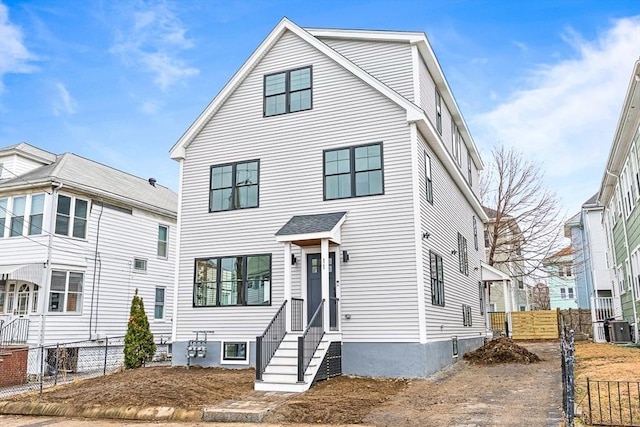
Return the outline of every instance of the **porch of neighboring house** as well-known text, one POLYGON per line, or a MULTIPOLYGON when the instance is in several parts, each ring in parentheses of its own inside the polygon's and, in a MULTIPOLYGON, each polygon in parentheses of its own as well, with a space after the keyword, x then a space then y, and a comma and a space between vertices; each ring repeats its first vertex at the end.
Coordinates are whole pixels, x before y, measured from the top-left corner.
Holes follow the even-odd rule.
POLYGON ((34 264, 10 265, 0 265, 0 348, 5 348, 9 346, 29 344, 37 338, 41 314, 41 301, 44 297, 42 293, 42 287, 38 284, 43 282, 44 266, 40 263, 34 264))
POLYGON ((481 265, 482 290, 484 293, 483 301, 490 301, 491 289, 494 287, 499 286, 502 291, 504 311, 497 311, 491 310, 491 307, 487 302, 485 311, 486 315, 485 322, 487 329, 487 336, 496 337, 503 336, 512 337, 512 331, 511 312, 514 310, 513 305, 514 293, 510 277, 505 273, 486 263, 482 262, 481 265))
POLYGON ((255 389, 263 391, 280 391, 299 392, 307 390, 315 381, 341 374, 341 338, 339 293, 340 263, 348 261, 348 255, 341 251, 341 228, 346 219, 346 211, 325 214, 294 216, 276 233, 276 240, 284 244, 284 301, 262 335, 256 338, 256 374, 255 389), (299 279, 294 282, 292 278, 292 266, 299 263, 301 268, 299 279), (292 246, 298 246, 300 259, 293 254, 292 246))

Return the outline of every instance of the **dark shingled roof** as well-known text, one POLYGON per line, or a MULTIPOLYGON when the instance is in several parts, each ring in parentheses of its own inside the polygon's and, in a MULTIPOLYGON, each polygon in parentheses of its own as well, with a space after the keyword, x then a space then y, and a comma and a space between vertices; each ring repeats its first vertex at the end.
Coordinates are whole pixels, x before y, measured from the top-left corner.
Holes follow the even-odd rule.
POLYGON ((331 213, 311 215, 304 215, 294 216, 275 234, 276 236, 289 235, 326 232, 331 231, 347 212, 334 212, 336 213, 331 213))

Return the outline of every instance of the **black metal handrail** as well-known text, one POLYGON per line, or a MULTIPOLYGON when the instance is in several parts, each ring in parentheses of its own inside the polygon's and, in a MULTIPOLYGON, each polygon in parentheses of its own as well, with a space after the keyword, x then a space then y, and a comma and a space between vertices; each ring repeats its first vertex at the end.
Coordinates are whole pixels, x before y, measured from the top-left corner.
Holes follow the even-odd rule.
POLYGON ((291 330, 294 331, 303 331, 303 312, 304 300, 299 298, 292 298, 291 315, 291 323, 292 321, 291 330))
POLYGON ((29 323, 29 318, 15 318, 0 328, 0 348, 3 348, 11 344, 24 344, 28 341, 29 323))
POLYGON ((303 333, 298 339, 298 382, 304 382, 304 374, 310 363, 316 350, 324 335, 324 322, 323 309, 325 300, 323 299, 310 320, 305 331, 303 333))
POLYGON ((256 337, 256 380, 262 380, 262 376, 265 370, 283 339, 286 334, 286 312, 285 308, 288 300, 285 300, 272 319, 262 335, 256 337))

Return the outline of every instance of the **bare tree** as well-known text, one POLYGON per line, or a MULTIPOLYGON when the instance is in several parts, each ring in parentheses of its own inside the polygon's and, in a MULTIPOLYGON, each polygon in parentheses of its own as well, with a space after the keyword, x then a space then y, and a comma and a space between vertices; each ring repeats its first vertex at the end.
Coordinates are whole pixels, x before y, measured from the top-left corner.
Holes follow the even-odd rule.
POLYGON ((544 187, 540 165, 533 161, 525 158, 523 154, 515 149, 499 146, 493 149, 488 171, 483 177, 480 186, 481 199, 489 218, 485 231, 485 241, 487 260, 489 264, 504 271, 509 271, 512 276, 524 277, 542 269, 544 259, 557 250, 562 241, 562 221, 555 193, 544 187))
POLYGON ((531 289, 531 305, 533 310, 550 310, 550 299, 549 290, 547 286, 542 283, 538 283, 533 287, 531 289))

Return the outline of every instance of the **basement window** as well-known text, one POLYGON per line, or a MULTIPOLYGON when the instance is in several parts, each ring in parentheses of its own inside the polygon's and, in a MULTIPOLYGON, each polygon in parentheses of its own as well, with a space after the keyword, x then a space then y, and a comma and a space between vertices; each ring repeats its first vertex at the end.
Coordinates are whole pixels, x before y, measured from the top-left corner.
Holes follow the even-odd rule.
POLYGON ((452 356, 455 357, 453 358, 458 357, 458 341, 457 337, 452 337, 452 356))
POLYGON ((247 351, 249 347, 248 342, 223 342, 222 349, 222 363, 229 364, 248 364, 248 353, 247 351))

